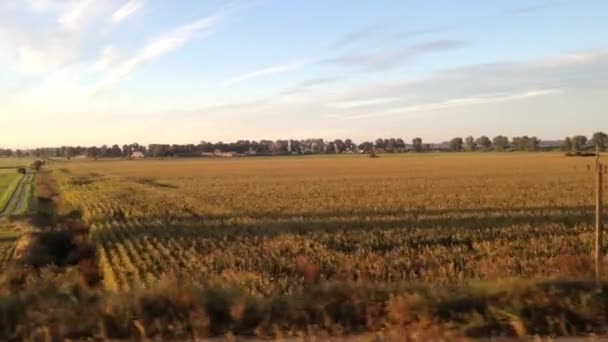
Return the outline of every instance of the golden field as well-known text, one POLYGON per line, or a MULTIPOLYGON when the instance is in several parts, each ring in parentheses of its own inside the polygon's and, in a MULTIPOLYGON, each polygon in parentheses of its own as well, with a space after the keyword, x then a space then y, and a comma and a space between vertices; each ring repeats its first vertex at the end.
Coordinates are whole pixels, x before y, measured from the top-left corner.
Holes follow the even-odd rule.
POLYGON ((461 283, 473 280, 513 277, 542 278, 557 276, 588 276, 593 238, 592 228, 593 176, 588 169, 595 161, 591 158, 568 158, 556 153, 438 153, 434 154, 383 155, 376 159, 359 156, 298 157, 119 161, 55 161, 50 165, 61 195, 63 212, 77 212, 91 228, 90 236, 97 247, 98 261, 106 288, 116 290, 150 287, 165 279, 178 279, 199 285, 243 287, 253 294, 285 294, 297 292, 308 283, 326 280, 342 280, 391 284, 406 281, 437 283, 461 283))

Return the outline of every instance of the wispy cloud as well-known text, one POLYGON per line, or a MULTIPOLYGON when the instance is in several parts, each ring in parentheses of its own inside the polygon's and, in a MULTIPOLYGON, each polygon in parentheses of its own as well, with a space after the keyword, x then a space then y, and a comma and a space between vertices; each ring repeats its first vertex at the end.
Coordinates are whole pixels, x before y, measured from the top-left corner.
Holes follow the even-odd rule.
POLYGON ((111 21, 113 24, 117 24, 123 21, 129 17, 133 15, 142 8, 144 4, 144 0, 130 0, 125 3, 113 13, 111 17, 111 21))
POLYGON ((291 63, 271 66, 257 70, 232 78, 226 80, 221 82, 220 86, 225 88, 233 86, 243 82, 257 78, 274 74, 282 73, 298 69, 310 63, 311 62, 305 61, 298 61, 291 63))
POLYGON ((319 78, 314 78, 303 81, 290 88, 287 89, 281 92, 281 95, 297 95, 307 91, 313 88, 335 82, 342 79, 347 77, 317 77, 319 78))
POLYGON ((536 4, 525 6, 517 7, 508 9, 502 12, 503 15, 519 15, 531 13, 536 12, 541 12, 555 7, 560 5, 559 2, 554 1, 550 2, 536 4))
POLYGON ((61 14, 57 20, 57 21, 64 29, 69 30, 78 30, 84 22, 86 24, 87 14, 94 12, 90 10, 95 2, 92 0, 82 0, 71 3, 61 14))
POLYGON ((382 50, 375 53, 362 55, 345 55, 338 57, 325 59, 320 62, 327 63, 345 67, 358 68, 375 71, 375 70, 391 68, 397 66, 406 61, 421 55, 441 51, 452 50, 460 48, 466 45, 465 42, 454 40, 436 40, 400 48, 382 50))
POLYGON ((41 12, 53 9, 56 9, 61 6, 61 1, 59 0, 26 0, 26 3, 29 9, 36 12, 41 12))
POLYGON ((536 90, 529 90, 521 93, 505 94, 481 94, 476 96, 451 99, 437 102, 416 104, 393 108, 385 111, 353 115, 348 115, 340 118, 349 120, 354 119, 366 119, 403 114, 433 111, 451 109, 459 107, 478 105, 485 104, 490 104, 527 99, 555 94, 558 94, 562 91, 558 89, 538 89, 536 90))
POLYGON ((370 107, 399 101, 402 98, 396 97, 381 97, 377 98, 364 100, 359 100, 345 101, 330 103, 329 106, 335 108, 342 109, 346 109, 366 107, 370 107))
POLYGON ((193 40, 210 34, 222 18, 221 14, 218 14, 202 18, 196 21, 182 26, 148 41, 139 51, 136 55, 128 59, 107 71, 102 80, 93 89, 91 94, 96 94, 119 82, 125 78, 139 67, 147 63, 157 59, 182 47, 189 42, 193 40))
POLYGON ((410 38, 424 36, 439 33, 444 32, 454 27, 452 26, 443 26, 439 27, 435 27, 413 30, 400 33, 397 34, 397 38, 403 38, 401 39, 410 38))
POLYGON ((365 40, 370 39, 377 35, 381 31, 384 29, 384 25, 376 24, 377 25, 372 25, 365 28, 361 30, 355 31, 350 33, 343 38, 331 47, 336 49, 347 47, 365 40))
POLYGON ((112 66, 119 60, 119 56, 118 52, 114 46, 109 45, 104 48, 101 52, 99 57, 92 67, 93 71, 101 72, 107 70, 112 66))

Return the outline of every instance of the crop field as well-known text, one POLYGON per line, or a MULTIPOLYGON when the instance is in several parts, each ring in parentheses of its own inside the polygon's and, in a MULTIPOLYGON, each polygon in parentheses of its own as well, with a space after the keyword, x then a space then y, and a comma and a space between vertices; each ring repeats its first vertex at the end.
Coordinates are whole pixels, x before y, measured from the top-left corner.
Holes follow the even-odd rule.
POLYGON ((23 166, 27 166, 30 165, 33 160, 32 158, 0 158, 0 168, 15 168, 23 166))
MULTIPOLYGON (((23 177, 23 176, 17 173, 15 169, 10 168, 4 169, 0 168, 0 272, 5 270, 12 258, 15 247, 15 242, 20 234, 11 229, 8 224, 2 221, 1 217, 10 212, 20 210, 20 213, 25 213, 28 209, 28 205, 17 208, 10 208, 15 201, 13 199, 13 195, 18 188, 23 177)), ((32 191, 30 184, 29 191, 32 191)))
POLYGON ((389 284, 406 281, 437 283, 457 283, 502 277, 585 276, 589 269, 593 238, 593 176, 589 169, 594 159, 565 157, 560 154, 463 154, 386 155, 374 160, 363 156, 120 161, 89 161, 55 162, 51 166, 62 197, 62 210, 79 212, 91 229, 91 237, 98 248, 98 260, 106 288, 120 290, 151 286, 164 279, 179 279, 201 285, 239 286, 254 294, 295 293, 308 283, 326 280, 370 281, 389 284))
POLYGON ((17 187, 22 176, 17 173, 15 169, 0 169, 0 212, 3 212, 9 201, 13 193, 17 187))

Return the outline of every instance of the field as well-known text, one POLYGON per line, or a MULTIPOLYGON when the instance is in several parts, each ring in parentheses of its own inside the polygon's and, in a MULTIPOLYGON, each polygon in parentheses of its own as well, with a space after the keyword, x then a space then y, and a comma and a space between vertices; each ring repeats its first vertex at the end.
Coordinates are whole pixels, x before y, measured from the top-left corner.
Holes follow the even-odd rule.
POLYGON ((588 168, 594 160, 585 158, 567 158, 560 154, 462 154, 395 155, 372 159, 363 156, 331 157, 247 158, 241 159, 56 162, 51 166, 62 197, 63 212, 79 213, 91 230, 90 236, 98 249, 98 260, 106 289, 123 290, 150 287, 166 279, 179 279, 203 286, 238 286, 255 295, 299 293, 308 283, 328 280, 383 284, 410 282, 449 284, 509 277, 533 278, 588 276, 593 238, 592 229, 593 177, 588 168))
POLYGON ((17 173, 15 169, 0 169, 0 212, 3 212, 8 203, 20 180, 21 176, 17 173))
POLYGON ((0 159, 0 168, 9 168, 24 167, 30 165, 31 163, 34 159, 26 157, 27 158, 7 158, 3 157, 1 158, 0 159))
POLYGON ((0 158, 0 271, 4 271, 12 260, 15 247, 15 242, 21 233, 12 228, 12 224, 2 221, 3 217, 14 215, 22 215, 27 213, 31 209, 33 188, 32 190, 33 173, 24 177, 16 172, 16 168, 23 159, 0 158))

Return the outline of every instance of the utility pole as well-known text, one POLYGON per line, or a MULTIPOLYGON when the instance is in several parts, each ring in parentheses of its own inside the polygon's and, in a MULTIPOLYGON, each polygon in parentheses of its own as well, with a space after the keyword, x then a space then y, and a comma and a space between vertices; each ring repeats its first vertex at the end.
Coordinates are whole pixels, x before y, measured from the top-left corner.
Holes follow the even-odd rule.
POLYGON ((598 147, 596 157, 596 165, 595 169, 596 177, 596 216, 595 239, 595 267, 596 281, 601 281, 602 248, 603 213, 603 178, 604 166, 600 160, 600 153, 598 147))

